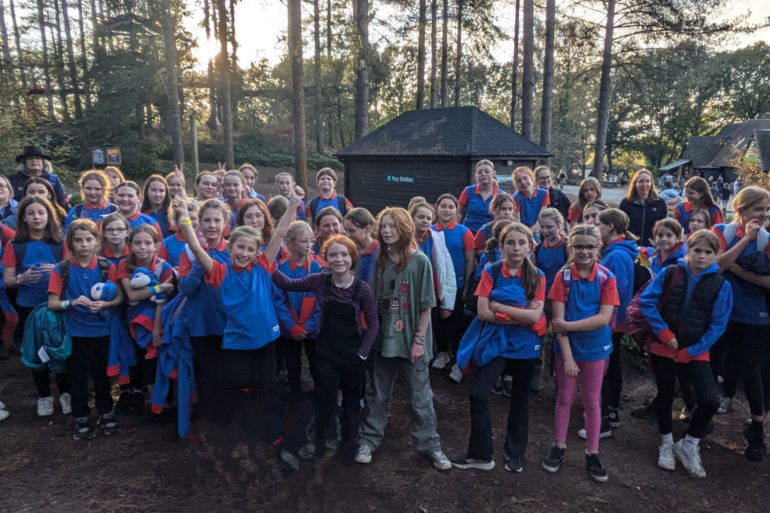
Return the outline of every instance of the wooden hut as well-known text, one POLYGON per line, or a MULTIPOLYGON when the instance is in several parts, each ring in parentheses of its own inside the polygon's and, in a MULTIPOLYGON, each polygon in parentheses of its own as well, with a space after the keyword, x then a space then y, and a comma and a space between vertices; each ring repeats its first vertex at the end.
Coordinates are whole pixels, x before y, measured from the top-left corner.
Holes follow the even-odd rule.
POLYGON ((344 183, 345 195, 357 206, 367 207, 374 215, 386 206, 406 206, 410 198, 422 195, 432 202, 442 193, 449 192, 458 196, 464 187, 474 182, 474 167, 479 160, 488 159, 494 163, 500 187, 511 192, 511 171, 516 167, 523 165, 532 167, 551 156, 549 152, 474 106, 453 108, 428 109, 404 113, 341 150, 337 156, 345 165, 344 183))

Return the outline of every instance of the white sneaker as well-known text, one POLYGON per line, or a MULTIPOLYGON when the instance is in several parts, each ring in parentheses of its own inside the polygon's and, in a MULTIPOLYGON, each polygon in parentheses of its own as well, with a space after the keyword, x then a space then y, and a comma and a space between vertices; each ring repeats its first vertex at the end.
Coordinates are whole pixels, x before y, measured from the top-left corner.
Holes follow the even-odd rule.
POLYGON ((4 420, 8 418, 10 414, 7 410, 4 409, 0 409, 0 421, 4 420))
POLYGON ((37 412, 38 416, 50 416, 54 414, 54 400, 52 396, 47 396, 49 397, 39 398, 37 402, 37 412))
POLYGON ((433 368, 441 370, 445 368, 447 364, 451 362, 451 358, 447 352, 440 352, 435 358, 432 364, 433 368))
POLYGON ((71 395, 65 392, 59 395, 59 400, 63 415, 67 415, 71 414, 72 410, 71 405, 71 395))
POLYGON ((0 410, 4 410, 6 409, 6 405, 1 400, 0 402, 0 410))
POLYGON ((733 397, 727 397, 723 396, 719 395, 719 406, 717 410, 717 414, 724 414, 732 410, 733 397))
POLYGON ((666 443, 659 446, 658 466, 663 469, 671 471, 675 470, 676 464, 676 460, 673 453, 673 443, 666 443))
POLYGON ((434 468, 438 470, 448 470, 452 468, 452 463, 443 452, 442 450, 438 449, 428 453, 426 453, 426 457, 430 460, 434 468))
POLYGON ((456 363, 452 366, 451 372, 450 370, 449 378, 453 381, 457 383, 461 383, 463 378, 463 374, 461 369, 460 369, 456 363))
POLYGON ((358 446, 357 451, 354 458, 354 461, 361 464, 367 464, 372 461, 372 457, 373 449, 370 445, 366 444, 362 444, 358 446))
POLYGON ((674 454, 677 460, 681 462, 683 466, 692 476, 701 478, 706 477, 706 472, 702 465, 698 446, 693 447, 685 443, 685 439, 683 439, 673 445, 674 454))

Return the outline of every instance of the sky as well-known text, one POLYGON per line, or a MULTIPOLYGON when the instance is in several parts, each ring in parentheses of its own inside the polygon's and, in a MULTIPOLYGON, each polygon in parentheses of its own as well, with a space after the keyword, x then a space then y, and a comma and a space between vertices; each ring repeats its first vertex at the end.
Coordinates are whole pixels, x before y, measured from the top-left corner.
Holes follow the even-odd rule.
MULTIPOLYGON (((285 35, 288 19, 286 0, 250 0, 236 4, 236 35, 239 45, 238 55, 242 66, 249 62, 267 58, 271 64, 277 64, 285 51, 285 43, 280 41, 281 36, 285 35)), ((770 0, 728 0, 728 6, 724 11, 730 15, 738 15, 751 11, 751 20, 759 22, 770 18, 770 0)), ((202 68, 206 66, 208 56, 216 54, 219 46, 214 42, 206 43, 203 31, 198 25, 204 15, 199 9, 184 21, 188 29, 198 36, 200 47, 194 51, 202 68)), ((739 47, 748 45, 760 40, 770 42, 770 28, 766 28, 747 36, 742 36, 727 44, 730 47, 739 47)), ((510 60, 512 49, 511 40, 502 41, 491 52, 501 63, 510 60)), ((499 13, 498 21, 501 26, 513 34, 514 16, 512 7, 499 13)), ((303 16, 309 16, 312 11, 312 6, 303 1, 303 16)), ((375 41, 378 37, 375 23, 369 41, 375 41)), ((566 0, 557 0, 557 18, 559 6, 570 5, 566 0)), ((312 32, 305 31, 304 38, 312 38, 312 32)))

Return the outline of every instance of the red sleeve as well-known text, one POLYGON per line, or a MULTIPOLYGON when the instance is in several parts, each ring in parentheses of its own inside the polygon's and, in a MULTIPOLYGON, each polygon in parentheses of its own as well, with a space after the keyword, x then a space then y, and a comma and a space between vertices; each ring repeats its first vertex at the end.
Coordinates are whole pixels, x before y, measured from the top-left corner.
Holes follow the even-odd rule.
POLYGON ((488 298, 490 294, 493 289, 493 282, 491 276, 486 269, 482 271, 480 280, 476 290, 474 293, 476 296, 488 298))
POLYGON ((348 211, 354 208, 352 203, 350 202, 348 198, 345 198, 345 203, 348 211))
POLYGON ((544 195, 543 196, 543 200, 541 206, 542 207, 546 207, 550 205, 550 199, 548 191, 546 190, 544 195))
POLYGON ((715 226, 714 225, 711 229, 712 232, 716 234, 719 239, 720 248, 723 252, 727 250, 727 244, 723 234, 721 230, 720 230, 715 226))
POLYGON ((163 238, 163 232, 158 222, 156 220, 153 225, 157 233, 160 238, 163 238))
POLYGON ((260 254, 258 258, 258 265, 265 269, 270 275, 277 269, 277 265, 275 261, 269 262, 264 254, 260 254))
POLYGON ((2 265, 6 267, 15 268, 17 267, 17 260, 14 248, 10 240, 5 245, 3 252, 2 259, 2 265))
POLYGON ((50 274, 49 280, 48 291, 49 294, 56 294, 61 298, 63 294, 63 286, 62 282, 61 277, 58 271, 54 269, 50 274))
POLYGON ((64 244, 62 244, 62 258, 65 259, 68 255, 68 251, 66 243, 64 244))
POLYGON ((163 282, 167 281, 174 274, 174 270, 172 266, 168 263, 168 268, 163 272, 160 278, 160 281, 163 282))
POLYGON ((483 250, 486 242, 486 240, 482 229, 479 229, 476 233, 474 241, 474 248, 477 250, 483 250))
POLYGON ((578 209, 576 205, 572 205, 569 209, 567 217, 567 221, 572 224, 577 222, 580 216, 579 215, 578 209))
MULTIPOLYGON (((679 207, 680 203, 674 210, 674 219, 680 222, 681 225, 681 213, 679 207)), ((712 219, 712 226, 718 223, 713 221, 713 216, 712 219)), ((720 215, 720 220, 721 218, 721 213, 720 215)))
POLYGON ((605 282, 601 292, 601 296, 600 305, 608 305, 619 306, 620 302, 618 293, 617 288, 616 278, 612 277, 614 278, 610 278, 605 282))
POLYGON ((179 266, 178 273, 180 277, 186 276, 191 271, 192 263, 189 258, 186 251, 183 250, 180 256, 179 266))
POLYGON ((463 189, 463 190, 458 200, 458 204, 463 208, 467 208, 468 202, 468 198, 467 189, 463 189))
POLYGON ((564 283, 562 273, 558 272, 555 276, 554 280, 549 293, 548 298, 554 301, 562 303, 566 303, 566 292, 564 288, 564 283))
POLYGON ((463 250, 468 251, 476 249, 476 242, 473 235, 471 230, 469 228, 465 233, 463 237, 463 250))
POLYGON ((111 265, 108 272, 108 280, 113 283, 119 286, 118 269, 115 265, 111 265))
POLYGON ((165 245, 165 242, 161 242, 161 245, 159 250, 158 251, 158 256, 164 260, 168 261, 169 257, 168 256, 168 251, 165 245))
POLYGON ((537 301, 545 301, 546 279, 544 275, 540 275, 540 280, 538 288, 536 292, 534 300, 537 301))
POLYGON ((12 240, 15 236, 16 232, 12 229, 4 224, 2 226, 2 240, 7 241, 8 241, 12 240))
POLYGON ((205 275, 205 282, 214 287, 219 287, 222 283, 227 273, 227 266, 220 262, 213 260, 213 267, 211 273, 205 275))
POLYGON ((310 206, 310 202, 308 201, 306 204, 305 215, 306 219, 308 219, 312 217, 312 214, 310 206))
POLYGON ((721 209, 716 209, 714 213, 711 218, 711 222, 712 226, 714 225, 723 223, 723 218, 722 214, 721 209))
POLYGON ((517 213, 521 213, 522 209, 521 205, 516 197, 512 197, 513 201, 515 210, 517 213))
POLYGON ((123 260, 119 263, 116 273, 116 278, 119 280, 125 279, 129 279, 130 277, 130 273, 128 273, 126 266, 126 262, 127 261, 123 260))

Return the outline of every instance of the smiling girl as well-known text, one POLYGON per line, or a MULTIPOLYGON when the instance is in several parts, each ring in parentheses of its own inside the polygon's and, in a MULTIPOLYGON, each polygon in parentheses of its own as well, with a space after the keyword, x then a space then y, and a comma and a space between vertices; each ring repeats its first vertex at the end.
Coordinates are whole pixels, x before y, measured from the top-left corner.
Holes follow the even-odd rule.
MULTIPOLYGON (((160 257, 170 263, 177 270, 180 263, 180 258, 186 244, 184 237, 179 229, 179 217, 171 206, 168 215, 170 221, 169 226, 173 233, 162 240, 158 253, 160 257)), ((196 233, 199 233, 199 217, 198 204, 188 202, 188 209, 193 228, 196 233)))
POLYGON ((647 266, 654 276, 667 267, 676 263, 680 258, 684 258, 687 252, 683 239, 683 232, 682 227, 676 219, 668 218, 658 221, 655 225, 653 231, 655 247, 642 247, 640 251, 640 263, 647 266))
POLYGON ((158 224, 161 230, 160 235, 162 239, 170 235, 168 216, 170 201, 169 187, 165 179, 161 175, 155 174, 147 178, 144 185, 143 196, 143 200, 141 206, 142 213, 152 217, 158 224))
POLYGON ((696 176, 689 179, 685 184, 685 194, 686 198, 676 206, 674 216, 677 221, 685 228, 685 233, 690 233, 689 220, 694 210, 704 209, 708 211, 710 218, 710 225, 718 224, 723 222, 722 211, 716 204, 712 195, 707 181, 701 177, 696 176))
POLYGON ((223 191, 224 199, 230 208, 231 212, 230 229, 234 229, 237 224, 238 213, 247 198, 244 177, 239 171, 232 170, 225 173, 223 180, 223 191))
POLYGON ((578 199, 570 208, 567 217, 567 221, 572 225, 583 223, 583 212, 587 204, 602 198, 602 188, 600 182, 594 177, 589 177, 581 181, 578 193, 578 199))
POLYGON ((332 235, 342 233, 343 219, 338 210, 333 207, 326 207, 316 214, 315 218, 313 219, 314 223, 316 242, 313 248, 313 253, 319 255, 324 242, 328 238, 332 235))
POLYGON ((459 208, 459 217, 463 218, 463 224, 474 233, 484 225, 492 220, 490 205, 492 198, 498 194, 499 190, 495 178, 496 175, 493 163, 487 159, 479 161, 476 165, 476 184, 468 186, 463 190, 458 200, 459 208))
POLYGON ((316 175, 316 182, 320 195, 307 202, 306 213, 305 218, 310 225, 316 225, 314 218, 319 212, 328 207, 334 208, 343 216, 354 207, 345 196, 337 194, 335 189, 337 181, 337 176, 335 171, 328 166, 319 170, 316 175))
POLYGON ((148 215, 141 213, 139 207, 142 201, 139 187, 134 181, 127 181, 120 184, 116 191, 116 200, 118 211, 128 222, 132 230, 142 225, 146 224, 152 226, 156 231, 159 238, 162 231, 160 226, 156 220, 148 215))
POLYGON ((258 199, 265 201, 265 197, 257 192, 256 193, 255 187, 259 177, 259 173, 257 169, 253 164, 246 163, 242 165, 238 170, 242 175, 244 179, 244 185, 245 195, 247 198, 258 199))
POLYGON ((521 222, 532 229, 534 233, 539 233, 538 217, 541 210, 547 207, 550 203, 548 191, 544 189, 535 188, 535 179, 533 171, 529 167, 521 166, 513 170, 512 177, 517 191, 513 196, 515 207, 521 222))
POLYGON ((219 188, 217 176, 211 171, 202 171, 195 177, 195 191, 197 195, 197 201, 200 203, 204 202, 210 199, 218 199, 218 188, 219 188))
MULTIPOLYGON (((38 196, 46 199, 51 203, 58 221, 62 227, 66 221, 67 211, 55 201, 56 195, 54 188, 47 179, 40 177, 31 177, 24 183, 24 196, 38 196)), ((16 214, 13 214, 13 220, 12 227, 15 227, 16 219, 16 214)), ((11 224, 10 217, 7 221, 11 224)), ((113 212, 117 208, 113 206, 113 212)))
POLYGON ((653 227, 658 220, 666 218, 668 214, 668 208, 664 200, 659 197, 653 181, 652 172, 643 168, 635 172, 629 185, 627 194, 620 202, 619 209, 625 212, 629 218, 629 231, 637 237, 640 245, 646 245, 651 238, 653 227))
POLYGON ((502 220, 507 220, 511 221, 516 220, 516 204, 513 198, 507 193, 499 192, 490 203, 490 211, 493 216, 493 220, 485 224, 476 232, 474 240, 476 256, 479 256, 484 249, 487 240, 492 237, 492 232, 494 224, 502 220))

